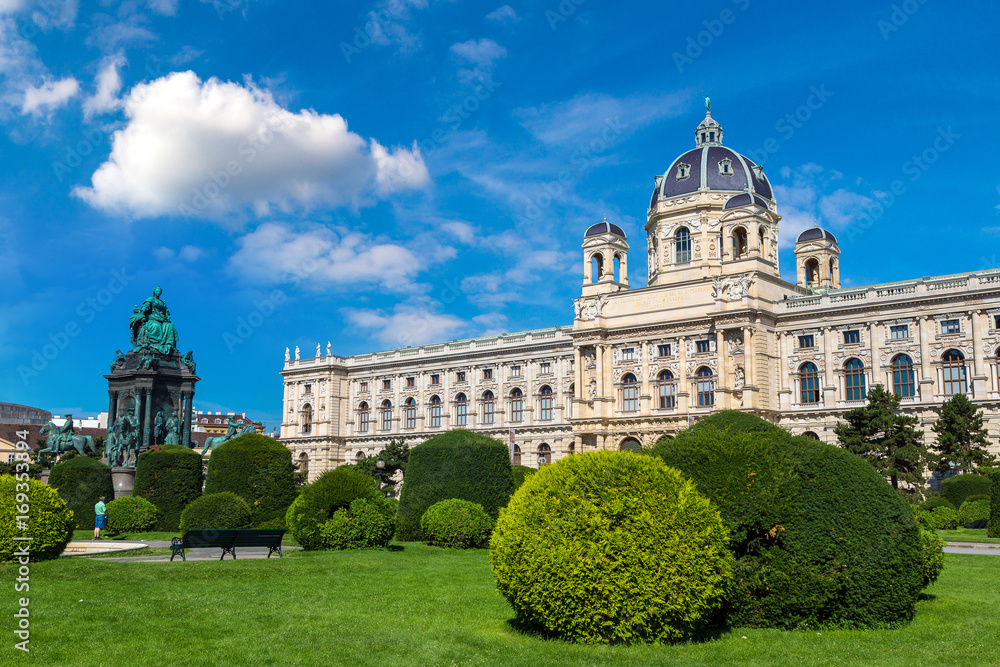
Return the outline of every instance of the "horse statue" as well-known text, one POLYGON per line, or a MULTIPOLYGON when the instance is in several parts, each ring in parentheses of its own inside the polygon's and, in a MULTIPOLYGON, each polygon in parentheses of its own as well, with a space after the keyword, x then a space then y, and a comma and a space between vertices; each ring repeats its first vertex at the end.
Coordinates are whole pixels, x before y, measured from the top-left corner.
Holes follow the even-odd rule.
POLYGON ((92 436, 74 435, 64 437, 59 428, 53 422, 49 421, 40 428, 39 435, 46 437, 46 445, 37 452, 36 462, 40 462, 41 453, 49 453, 60 454, 74 449, 81 455, 85 455, 85 447, 89 447, 94 454, 98 454, 92 436))
POLYGON ((211 451, 216 447, 231 439, 250 433, 256 433, 256 427, 252 422, 247 421, 240 425, 238 432, 234 421, 230 420, 228 429, 226 434, 222 436, 207 438, 202 452, 202 456, 211 451))
POLYGON ((105 456, 109 466, 116 467, 134 467, 138 455, 139 437, 138 420, 132 415, 122 415, 114 422, 109 430, 105 443, 105 456))

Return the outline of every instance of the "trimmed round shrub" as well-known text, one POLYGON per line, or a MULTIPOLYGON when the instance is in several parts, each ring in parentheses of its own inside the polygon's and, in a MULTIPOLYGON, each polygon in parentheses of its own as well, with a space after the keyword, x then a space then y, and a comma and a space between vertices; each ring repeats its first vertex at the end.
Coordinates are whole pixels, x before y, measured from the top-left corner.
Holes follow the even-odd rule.
POLYGON ((718 507, 731 532, 731 547, 737 560, 729 596, 728 623, 738 626, 793 628, 834 627, 874 628, 901 625, 912 618, 923 580, 919 529, 912 510, 868 462, 839 448, 806 438, 791 436, 765 421, 760 428, 747 431, 721 430, 709 424, 681 432, 672 443, 655 451, 668 465, 682 470, 718 507))
POLYGON ((967 497, 976 494, 990 494, 991 481, 989 476, 972 473, 966 473, 944 479, 941 483, 941 495, 952 503, 953 508, 960 508, 967 497))
POLYGON ((205 488, 205 494, 211 494, 226 491, 233 492, 245 499, 250 506, 254 525, 284 516, 288 508, 297 496, 298 488, 294 480, 294 470, 289 449, 279 442, 262 435, 251 433, 229 440, 213 450, 208 465, 205 488))
POLYGON ((495 523, 478 504, 459 499, 448 499, 434 504, 426 511, 421 519, 421 528, 431 545, 457 549, 480 548, 487 544, 495 523))
POLYGON ((221 492, 213 494, 205 494, 192 502, 182 511, 180 525, 180 531, 195 529, 227 529, 248 528, 251 524, 251 512, 248 504, 243 498, 231 492, 221 492))
POLYGON ((943 506, 932 509, 925 517, 925 522, 928 528, 935 530, 953 530, 959 527, 959 514, 955 509, 943 506))
POLYGON ((654 458, 633 453, 604 451, 580 454, 560 460, 527 479, 500 514, 490 545, 492 569, 499 590, 512 605, 518 620, 568 640, 589 643, 657 643, 683 640, 694 636, 720 606, 732 569, 732 557, 727 548, 728 534, 717 509, 684 476, 654 458))
POLYGON ((944 554, 943 549, 945 542, 939 538, 933 530, 920 529, 923 583, 925 588, 936 581, 944 566, 944 554))
POLYGON ((74 515, 55 489, 37 480, 30 479, 27 473, 20 473, 16 476, 0 475, 0 562, 14 562, 18 560, 17 552, 27 545, 31 562, 38 562, 57 558, 71 539, 74 527, 74 515), (27 530, 18 529, 16 516, 28 515, 27 530), (32 537, 31 541, 14 540, 15 537, 32 537))
POLYGON ((152 502, 140 497, 132 496, 119 498, 107 504, 108 518, 108 530, 113 533, 138 533, 150 531, 155 527, 159 510, 152 502))
POLYGON ((721 410, 704 419, 698 421, 685 431, 688 432, 696 432, 701 429, 710 427, 721 430, 726 430, 783 435, 788 435, 787 431, 772 423, 750 413, 734 410, 721 410))
POLYGON ((512 466, 512 470, 514 482, 514 490, 518 489, 524 483, 525 479, 531 475, 536 473, 537 469, 525 466, 512 466))
POLYGON ((390 505, 381 496, 369 498, 357 498, 351 502, 349 508, 341 508, 336 510, 331 518, 321 525, 319 529, 321 542, 324 548, 333 550, 360 549, 388 546, 395 530, 395 522, 390 505))
POLYGON ((284 516, 254 525, 254 529, 287 529, 286 521, 284 516))
POLYGON ((959 509, 959 516, 958 520, 959 526, 985 528, 990 516, 991 504, 989 499, 980 499, 978 500, 966 500, 959 509), (975 526, 978 522, 981 525, 975 526))
POLYGON ((963 504, 980 500, 990 500, 990 494, 974 494, 969 496, 968 496, 963 504))
POLYGON ((367 500, 382 500, 382 495, 376 487, 375 481, 362 473, 346 468, 337 468, 323 473, 313 482, 302 488, 299 495, 286 511, 286 525, 300 546, 308 550, 326 548, 320 529, 339 510, 349 510, 353 501, 360 498, 367 500))
POLYGON ((919 508, 930 511, 938 507, 948 507, 955 510, 957 508, 947 499, 942 496, 934 496, 919 504, 919 508))
POLYGON ((110 467, 95 459, 85 456, 78 456, 52 466, 47 484, 58 490, 59 494, 66 502, 69 509, 73 511, 76 529, 93 529, 95 522, 95 506, 101 496, 105 497, 107 502, 113 500, 115 496, 110 467))
POLYGON ((991 512, 987 527, 987 533, 988 537, 1000 537, 1000 472, 993 472, 990 477, 991 479, 991 512))
POLYGON ((141 497, 153 503, 159 511, 154 530, 166 532, 178 531, 180 524, 182 510, 190 503, 202 495, 202 458, 198 452, 182 445, 161 445, 156 449, 151 448, 138 457, 133 493, 133 497, 141 497))
POLYGON ((397 512, 397 538, 403 540, 426 540, 420 527, 420 519, 430 506, 442 500, 458 498, 479 504, 492 519, 496 519, 500 509, 506 505, 514 489, 514 479, 507 445, 497 440, 465 430, 453 430, 432 438, 410 450, 409 460, 400 496, 400 502, 397 512))

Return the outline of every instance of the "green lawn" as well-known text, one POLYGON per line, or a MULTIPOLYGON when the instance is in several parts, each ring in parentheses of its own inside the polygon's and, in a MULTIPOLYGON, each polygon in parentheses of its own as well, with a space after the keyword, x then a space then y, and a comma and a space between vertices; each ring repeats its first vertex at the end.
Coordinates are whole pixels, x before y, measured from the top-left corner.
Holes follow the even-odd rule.
POLYGON ((960 528, 955 530, 938 530, 937 533, 941 538, 947 541, 960 542, 972 542, 1000 544, 1000 538, 991 538, 987 537, 987 529, 976 529, 960 528))
MULTIPOLYGON (((295 552, 282 559, 159 563, 113 563, 87 559, 64 559, 31 565, 31 655, 16 655, 17 663, 66 666, 195 665, 722 665, 1000 665, 1000 557, 948 554, 942 579, 928 591, 932 597, 919 603, 916 621, 896 631, 785 632, 736 629, 715 641, 674 646, 596 647, 568 644, 519 633, 509 623, 511 608, 494 590, 487 553, 446 551, 418 544, 405 544, 400 551, 338 552, 295 552)), ((15 595, 9 592, 0 603, 0 614, 10 636, 15 595)), ((14 664, 12 642, 3 647, 3 664, 14 664)), ((12 582, 16 567, 0 566, 0 578, 12 582)))

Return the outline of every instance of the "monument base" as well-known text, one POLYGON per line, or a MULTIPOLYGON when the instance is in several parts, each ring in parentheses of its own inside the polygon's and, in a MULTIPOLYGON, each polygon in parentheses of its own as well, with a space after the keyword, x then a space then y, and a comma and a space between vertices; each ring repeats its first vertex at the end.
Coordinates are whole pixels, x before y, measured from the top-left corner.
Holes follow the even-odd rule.
POLYGON ((136 472, 134 468, 126 468, 116 467, 112 469, 112 480, 116 499, 123 497, 131 496, 133 492, 135 476, 136 472))
POLYGON ((49 470, 45 470, 40 473, 40 481, 44 484, 48 484, 48 480, 50 472, 49 470))

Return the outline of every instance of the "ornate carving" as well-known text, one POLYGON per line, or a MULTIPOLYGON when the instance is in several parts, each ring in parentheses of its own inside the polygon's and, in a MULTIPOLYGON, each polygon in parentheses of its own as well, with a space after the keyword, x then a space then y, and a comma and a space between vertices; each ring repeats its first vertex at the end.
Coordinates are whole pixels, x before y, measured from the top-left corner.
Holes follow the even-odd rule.
POLYGON ((712 296, 718 301, 738 301, 747 296, 756 274, 756 270, 749 273, 726 278, 720 277, 713 277, 713 287, 712 296))
POLYGON ((583 301, 579 309, 579 317, 586 321, 592 321, 602 316, 604 305, 608 296, 600 296, 595 298, 590 298, 583 301))
POLYGON ((731 356, 744 353, 743 340, 742 332, 734 331, 727 334, 727 338, 729 342, 729 352, 731 356))
POLYGON ((742 366, 737 366, 735 372, 734 389, 742 389, 745 385, 745 372, 742 366))

